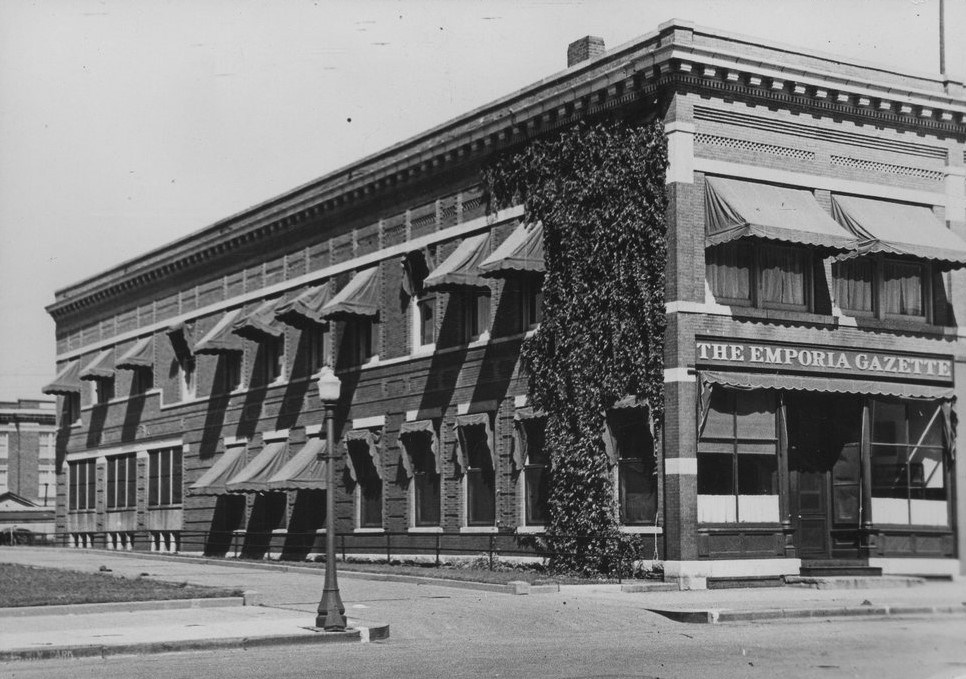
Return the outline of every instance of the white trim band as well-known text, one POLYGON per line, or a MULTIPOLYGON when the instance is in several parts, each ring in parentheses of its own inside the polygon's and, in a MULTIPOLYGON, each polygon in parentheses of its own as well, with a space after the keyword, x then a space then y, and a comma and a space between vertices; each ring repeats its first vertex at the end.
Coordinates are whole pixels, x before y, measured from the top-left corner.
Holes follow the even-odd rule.
POLYGON ((664 383, 692 383, 696 381, 696 377, 691 369, 684 367, 679 367, 677 368, 666 368, 664 371, 664 383))
POLYGON ((367 417, 352 419, 352 429, 365 429, 385 426, 386 418, 385 414, 367 417))
POLYGON ((697 475, 697 458, 664 458, 664 467, 665 475, 697 475))

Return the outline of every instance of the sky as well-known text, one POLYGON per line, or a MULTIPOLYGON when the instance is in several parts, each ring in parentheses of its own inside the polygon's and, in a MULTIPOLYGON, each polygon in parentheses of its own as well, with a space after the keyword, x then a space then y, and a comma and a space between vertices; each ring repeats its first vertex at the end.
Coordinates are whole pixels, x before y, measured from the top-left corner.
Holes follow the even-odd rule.
MULTIPOLYGON (((587 34, 602 36, 610 49, 649 32, 670 18, 925 74, 939 74, 938 0, 371 0, 367 1, 131 0, 0 0, 0 400, 37 397, 54 374, 54 324, 44 310, 58 290, 333 170, 565 68, 567 44, 587 34)), ((946 0, 946 70, 953 79, 966 80, 966 0, 946 0)))

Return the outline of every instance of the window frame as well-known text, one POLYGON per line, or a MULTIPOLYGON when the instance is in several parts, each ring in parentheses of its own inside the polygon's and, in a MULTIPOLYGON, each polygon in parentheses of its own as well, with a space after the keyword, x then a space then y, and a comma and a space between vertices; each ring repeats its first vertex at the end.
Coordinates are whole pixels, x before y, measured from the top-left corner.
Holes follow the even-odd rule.
POLYGON ((92 404, 97 406, 109 404, 115 397, 115 378, 113 377, 102 377, 91 380, 91 396, 92 404))
POLYGON ((461 300, 463 343, 468 343, 487 340, 490 336, 491 320, 491 295, 489 290, 484 291, 474 289, 466 292, 461 300), (485 303, 481 304, 484 299, 485 303))
POLYGON ((154 388, 154 375, 153 368, 145 367, 138 367, 131 371, 131 388, 130 392, 132 396, 139 396, 144 395, 154 388))
POLYGON ((331 362, 331 333, 328 325, 312 324, 302 332, 307 334, 307 371, 309 376, 314 375, 331 362))
POLYGON ((526 450, 527 454, 521 472, 523 488, 523 525, 529 527, 542 527, 546 525, 547 515, 549 507, 549 490, 550 458, 545 443, 546 417, 535 417, 519 421, 519 426, 526 428, 526 450), (543 430, 538 436, 534 438, 531 427, 540 426, 543 430), (535 498, 531 493, 534 486, 539 490, 535 498), (539 448, 539 454, 534 457, 533 453, 535 448, 539 448), (537 477, 536 483, 530 482, 533 476, 537 477), (539 445, 534 446, 535 440, 539 445))
POLYGON ((96 460, 92 459, 68 461, 68 512, 83 512, 95 510, 97 505, 96 501, 97 479, 96 460), (82 496, 80 490, 83 486, 84 503, 80 502, 82 496))
POLYGON ((541 276, 522 276, 519 282, 520 316, 519 323, 521 331, 526 332, 537 329, 542 321, 543 305, 543 282, 541 276))
POLYGON ((870 263, 873 273, 872 296, 872 310, 853 309, 843 305, 839 297, 839 281, 844 279, 840 274, 842 263, 834 262, 832 268, 834 300, 836 304, 845 315, 858 318, 873 318, 886 321, 902 321, 934 324, 936 320, 934 287, 936 283, 936 270, 932 263, 926 260, 908 259, 887 256, 882 254, 863 256, 850 261, 864 260, 870 263), (919 269, 920 302, 923 313, 918 315, 890 312, 885 310, 886 298, 886 290, 885 269, 889 264, 900 265, 914 265, 919 269))
POLYGON ((385 485, 376 468, 368 449, 368 443, 362 440, 351 440, 346 442, 347 448, 347 453, 350 457, 356 476, 354 493, 356 502, 356 526, 360 529, 383 529, 385 520, 385 485), (367 503, 367 490, 378 489, 377 498, 378 502, 367 503), (374 507, 378 507, 378 522, 368 513, 374 507))
POLYGON ((167 448, 148 450, 147 505, 149 509, 183 506, 183 449, 177 446, 167 448), (167 460, 167 479, 165 484, 165 460, 167 460), (167 492, 164 491, 167 484, 167 492))
POLYGON ((135 452, 107 457, 106 461, 105 507, 109 511, 124 511, 136 508, 138 499, 137 486, 137 456, 135 452))
POLYGON ((465 507, 465 526, 470 527, 490 527, 495 525, 498 516, 496 499, 497 493, 496 470, 493 464, 490 438, 486 427, 480 423, 470 425, 460 425, 462 441, 467 442, 466 432, 479 430, 481 437, 472 448, 468 443, 464 452, 466 465, 463 471, 465 507), (474 513, 474 500, 479 492, 490 489, 483 497, 488 500, 488 515, 481 518, 474 513), (485 462, 480 466, 472 466, 481 459, 485 462))
POLYGON ((608 415, 608 425, 615 449, 616 462, 615 467, 616 480, 615 487, 617 499, 619 518, 621 525, 635 527, 656 525, 660 512, 660 487, 657 474, 657 462, 654 448, 655 444, 644 420, 647 412, 638 407, 625 412, 612 410, 608 415), (653 511, 653 518, 639 520, 627 520, 628 513, 627 500, 629 475, 624 468, 639 464, 643 466, 642 476, 650 480, 651 486, 650 491, 653 496, 653 507, 646 508, 653 511), (624 438, 636 428, 640 428, 642 448, 635 455, 630 449, 633 442, 624 438), (617 418, 628 418, 623 423, 617 418))
POLYGON ((783 244, 739 239, 734 241, 708 247, 705 251, 705 279, 716 302, 726 306, 739 306, 751 308, 811 313, 814 309, 815 295, 815 252, 808 247, 794 244, 783 244), (803 259, 802 281, 804 297, 804 304, 775 302, 764 300, 763 287, 763 251, 768 249, 792 251, 803 259), (748 299, 731 297, 716 293, 711 284, 712 277, 708 275, 708 268, 713 265, 708 256, 709 251, 720 252, 729 247, 748 258, 749 295, 748 299))

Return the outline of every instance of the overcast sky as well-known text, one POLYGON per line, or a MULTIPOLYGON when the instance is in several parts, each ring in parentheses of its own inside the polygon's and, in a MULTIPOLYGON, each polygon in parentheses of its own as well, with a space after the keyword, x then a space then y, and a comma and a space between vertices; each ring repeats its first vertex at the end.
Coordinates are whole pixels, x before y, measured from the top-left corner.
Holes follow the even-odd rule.
MULTIPOLYGON (((54 372, 54 325, 42 308, 54 300, 54 291, 330 171, 564 68, 567 43, 588 34, 603 36, 608 48, 627 42, 675 16, 707 26, 879 63, 916 73, 938 74, 938 0, 778 0, 392 1, 355 2, 291 0, 285 2, 118 0, 0 0, 0 400, 37 397, 54 372)), ((960 81, 966 77, 966 0, 947 0, 947 71, 960 81)))

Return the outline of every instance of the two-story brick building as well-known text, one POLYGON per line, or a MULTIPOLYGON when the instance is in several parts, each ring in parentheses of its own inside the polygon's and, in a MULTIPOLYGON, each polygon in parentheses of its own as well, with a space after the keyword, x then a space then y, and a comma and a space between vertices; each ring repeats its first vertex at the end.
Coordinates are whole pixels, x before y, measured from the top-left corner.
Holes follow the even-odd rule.
POLYGON ((648 434, 645 406, 630 398, 615 404, 605 436, 623 529, 650 537, 668 577, 699 588, 709 579, 774 577, 814 566, 872 567, 895 573, 958 574, 966 511, 955 496, 965 474, 955 462, 956 419, 966 355, 958 321, 966 312, 961 269, 966 263, 966 94, 962 85, 672 22, 606 53, 599 38, 577 41, 569 69, 367 158, 59 292, 48 310, 57 322, 58 376, 45 392, 62 395, 58 525, 78 545, 302 556, 312 552, 323 522, 324 492, 334 492, 342 550, 361 552, 476 551, 542 530, 548 474, 540 414, 528 407, 518 359, 520 344, 541 319, 542 231, 518 209, 488 211, 478 172, 492 158, 583 120, 663 121, 670 156, 664 429, 656 441, 648 434), (344 383, 337 415, 340 459, 337 488, 325 490, 321 463, 323 413, 311 377, 329 363, 344 383))
POLYGON ((54 511, 57 487, 56 454, 56 403, 51 399, 20 399, 16 401, 0 401, 0 542, 9 542, 12 531, 23 530, 43 534, 52 534, 54 530, 54 511))

